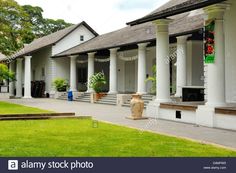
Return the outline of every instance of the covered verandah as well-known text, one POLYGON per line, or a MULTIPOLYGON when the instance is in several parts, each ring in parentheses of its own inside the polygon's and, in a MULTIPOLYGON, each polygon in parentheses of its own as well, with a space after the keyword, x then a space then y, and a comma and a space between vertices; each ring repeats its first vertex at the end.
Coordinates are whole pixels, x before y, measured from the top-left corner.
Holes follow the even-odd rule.
MULTIPOLYGON (((231 56, 233 51, 232 46, 234 44, 232 39, 233 35, 232 28, 235 26, 233 20, 235 16, 235 2, 231 1, 227 1, 226 3, 217 3, 217 2, 210 4, 207 2, 203 7, 204 3, 198 3, 202 6, 188 6, 192 3, 189 1, 188 3, 178 4, 179 5, 170 12, 172 13, 165 14, 165 10, 161 13, 159 13, 142 18, 130 23, 133 24, 138 24, 149 21, 154 21, 157 27, 157 79, 162 82, 157 83, 157 91, 156 100, 149 104, 147 111, 147 115, 157 118, 195 124, 204 126, 236 130, 235 94, 234 96, 235 83, 232 81, 231 76, 235 73, 233 69, 235 68, 235 57, 231 56), (166 61, 166 57, 169 57, 169 25, 171 21, 169 16, 179 14, 186 11, 187 6, 189 11, 204 7, 202 10, 205 16, 204 21, 206 23, 210 20, 214 21, 214 44, 215 48, 214 57, 215 57, 214 61, 209 63, 205 61, 204 66, 204 79, 205 101, 201 102, 172 102, 169 88, 170 84, 168 78, 170 74, 169 65, 165 63, 166 61)), ((182 66, 182 69, 178 72, 186 75, 185 66, 182 66)), ((185 80, 185 75, 182 75, 182 80, 185 80)), ((179 59, 177 55, 177 65, 179 59)), ((177 84, 180 88, 184 87, 177 84)))

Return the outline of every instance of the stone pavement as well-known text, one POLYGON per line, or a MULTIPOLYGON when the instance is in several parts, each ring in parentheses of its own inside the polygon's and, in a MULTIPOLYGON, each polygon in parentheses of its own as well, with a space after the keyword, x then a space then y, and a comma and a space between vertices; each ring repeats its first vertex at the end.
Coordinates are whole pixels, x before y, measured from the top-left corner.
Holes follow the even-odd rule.
POLYGON ((43 109, 46 109, 58 112, 75 112, 76 115, 91 116, 95 119, 108 122, 115 124, 136 128, 143 130, 153 131, 152 132, 174 136, 176 136, 208 143, 211 143, 219 145, 236 149, 236 131, 232 131, 212 128, 203 127, 199 127, 195 125, 175 122, 163 120, 159 120, 152 119, 136 121, 131 120, 124 118, 130 115, 130 108, 124 107, 113 106, 96 104, 85 103, 79 102, 70 102, 61 100, 47 99, 9 99, 4 101, 6 101, 19 104, 26 105, 43 109))

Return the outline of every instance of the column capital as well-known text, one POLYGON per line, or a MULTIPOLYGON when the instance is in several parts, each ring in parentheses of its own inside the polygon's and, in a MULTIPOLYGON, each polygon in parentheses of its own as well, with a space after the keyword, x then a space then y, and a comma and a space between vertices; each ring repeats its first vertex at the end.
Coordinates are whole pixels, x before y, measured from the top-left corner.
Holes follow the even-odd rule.
POLYGON ((24 56, 25 59, 31 59, 33 57, 29 55, 28 56, 24 56))
POLYGON ((150 45, 150 42, 146 42, 148 43, 141 43, 137 44, 140 49, 145 49, 146 48, 149 43, 150 45))
POLYGON ((176 37, 177 41, 177 43, 185 43, 186 42, 188 38, 192 36, 192 34, 188 34, 190 35, 185 35, 176 37))
POLYGON ((204 8, 204 11, 207 16, 206 15, 207 20, 210 19, 215 19, 222 20, 224 16, 225 11, 228 9, 229 9, 230 5, 231 4, 225 3, 220 3, 218 4, 212 5, 204 8))
POLYGON ((23 61, 23 58, 18 58, 15 60, 19 62, 23 61))
POLYGON ((115 53, 121 48, 119 47, 117 48, 113 48, 109 49, 110 53, 115 53))
POLYGON ((164 32, 168 32, 169 28, 169 24, 174 20, 171 19, 159 19, 155 21, 152 23, 156 24, 157 28, 157 32, 159 33, 164 32))
POLYGON ((78 56, 79 55, 72 55, 68 57, 72 60, 76 60, 78 56))
POLYGON ((97 52, 89 52, 88 55, 90 56, 94 56, 97 52))
POLYGON ((164 19, 159 19, 154 21, 153 23, 154 23, 159 26, 164 25, 169 25, 169 23, 170 23, 174 20, 170 19, 166 19, 168 18, 164 19))

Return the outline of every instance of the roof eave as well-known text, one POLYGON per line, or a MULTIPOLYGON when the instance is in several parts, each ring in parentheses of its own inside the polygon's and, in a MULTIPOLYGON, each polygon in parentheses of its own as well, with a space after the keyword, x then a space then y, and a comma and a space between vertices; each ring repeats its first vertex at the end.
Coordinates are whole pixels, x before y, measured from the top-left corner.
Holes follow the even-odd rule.
POLYGON ((132 21, 127 23, 127 25, 135 25, 147 22, 153 21, 158 19, 165 18, 176 15, 198 9, 203 8, 207 6, 222 2, 227 0, 212 0, 210 1, 205 1, 197 4, 193 4, 185 6, 184 6, 181 8, 176 8, 176 6, 170 8, 155 14, 132 21))
MULTIPOLYGON (((73 56, 86 53, 92 52, 96 52, 101 50, 110 49, 114 48, 127 46, 135 44, 138 45, 136 44, 142 43, 151 42, 156 40, 156 38, 152 39, 142 40, 141 41, 129 43, 123 44, 118 45, 110 47, 99 48, 97 49, 93 49, 85 51, 70 53, 62 55, 59 54, 57 55, 52 56, 52 58, 60 58, 64 57, 73 56)), ((194 32, 198 31, 203 28, 200 27, 193 30, 179 33, 172 34, 168 37, 174 37, 182 35, 190 34, 194 32)))

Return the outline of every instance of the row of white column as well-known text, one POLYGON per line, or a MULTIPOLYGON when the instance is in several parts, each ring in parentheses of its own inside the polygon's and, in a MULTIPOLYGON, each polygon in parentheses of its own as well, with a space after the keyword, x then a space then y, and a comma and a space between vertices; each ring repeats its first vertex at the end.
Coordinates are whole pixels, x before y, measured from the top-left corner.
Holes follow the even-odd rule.
MULTIPOLYGON (((182 94, 182 87, 186 85, 186 70, 187 48, 187 39, 190 35, 183 36, 177 37, 177 89, 176 96, 181 98, 182 94)), ((149 43, 139 43, 138 46, 138 81, 137 94, 147 94, 145 81, 146 79, 146 48, 149 43)), ((109 93, 114 94, 118 92, 117 87, 117 52, 120 48, 114 48, 110 50, 110 70, 109 89, 110 87, 109 93)), ((162 61, 156 60, 158 61, 157 65, 158 65, 157 69, 164 72, 164 70, 167 75, 169 70, 169 65, 166 60, 168 56, 169 52, 169 48, 165 49, 163 45, 156 51, 159 52, 158 56, 163 53, 162 57, 166 57, 162 61)), ((77 91, 76 86, 76 56, 71 56, 70 59, 71 63, 70 70, 70 81, 71 91, 77 91)), ((91 52, 93 53, 88 53, 88 78, 87 80, 89 85, 90 78, 94 73, 94 59, 96 52, 91 52)), ((169 77, 165 75, 160 74, 158 78, 159 84, 158 88, 169 88, 170 85, 169 81, 169 77)), ((168 32, 164 32, 164 30, 160 33, 159 29, 158 36, 158 40, 157 44, 163 43, 164 39, 166 48, 169 44, 169 41, 167 40, 168 36, 168 32)), ((165 101, 169 101, 168 99, 166 100, 165 97, 170 94, 169 91, 159 93, 160 95, 159 100, 165 101)), ((88 84, 88 92, 92 92, 92 91, 88 84)), ((165 26, 164 28, 162 24, 162 29, 168 30, 165 26)))
MULTIPOLYGON (((224 11, 228 8, 223 4, 211 6, 205 9, 206 14, 208 15, 208 19, 215 19, 215 63, 206 65, 208 69, 207 76, 207 101, 206 106, 222 106, 226 104, 225 97, 225 48, 224 29, 224 25, 223 21, 224 11)), ((172 21, 168 19, 162 19, 155 21, 157 27, 156 38, 156 49, 157 79, 157 97, 156 101, 159 103, 164 102, 170 102, 170 69, 168 61, 169 55, 169 23, 172 21)), ((187 50, 187 46, 186 41, 189 36, 185 36, 177 37, 177 91, 176 96, 182 96, 182 86, 186 86, 186 66, 187 50)))
MULTIPOLYGON (((137 93, 141 94, 145 94, 146 92, 146 86, 145 82, 146 78, 146 46, 150 43, 140 43, 142 44, 138 44, 138 88, 137 93)), ((110 53, 110 65, 109 69, 110 73, 109 84, 109 92, 110 94, 114 94, 118 93, 117 76, 117 52, 120 48, 112 48, 114 49, 109 49, 110 53)), ((76 86, 76 60, 77 56, 71 56, 70 59, 70 90, 73 91, 77 91, 76 86)), ((92 53, 88 53, 88 77, 87 82, 88 80, 88 88, 87 92, 93 92, 93 91, 90 87, 89 89, 90 78, 94 73, 94 61, 96 52, 90 52, 92 53)))
MULTIPOLYGON (((23 97, 22 88, 22 78, 23 66, 22 61, 23 63, 23 58, 18 58, 16 61, 16 67, 15 66, 14 62, 11 62, 10 65, 10 69, 11 71, 15 71, 14 69, 16 68, 16 92, 16 97, 19 98, 23 97)), ((31 60, 32 56, 25 56, 24 59, 25 64, 24 65, 25 69, 24 74, 24 98, 31 98, 31 60)), ((9 87, 9 91, 11 96, 14 96, 15 84, 14 82, 10 82, 9 87)))

